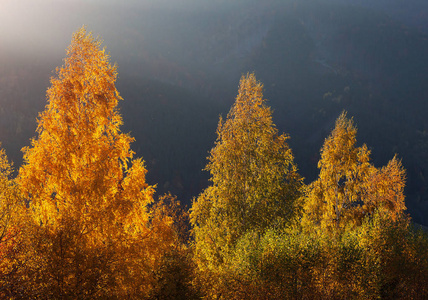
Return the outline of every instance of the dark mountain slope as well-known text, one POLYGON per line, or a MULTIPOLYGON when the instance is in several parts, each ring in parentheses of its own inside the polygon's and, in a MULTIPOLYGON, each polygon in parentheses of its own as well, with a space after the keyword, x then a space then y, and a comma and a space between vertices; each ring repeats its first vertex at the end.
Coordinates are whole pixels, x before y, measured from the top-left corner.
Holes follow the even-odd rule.
POLYGON ((215 138, 215 133, 219 115, 222 109, 216 103, 205 101, 200 97, 182 88, 161 82, 143 78, 128 77, 119 79, 118 88, 121 92, 122 97, 127 100, 121 103, 122 114, 124 118, 123 131, 130 132, 136 141, 131 145, 138 155, 145 160, 148 170, 147 178, 150 183, 158 185, 157 189, 158 193, 164 193, 169 191, 183 199, 190 199, 199 193, 201 189, 207 185, 208 174, 202 171, 206 162, 206 158, 215 138))

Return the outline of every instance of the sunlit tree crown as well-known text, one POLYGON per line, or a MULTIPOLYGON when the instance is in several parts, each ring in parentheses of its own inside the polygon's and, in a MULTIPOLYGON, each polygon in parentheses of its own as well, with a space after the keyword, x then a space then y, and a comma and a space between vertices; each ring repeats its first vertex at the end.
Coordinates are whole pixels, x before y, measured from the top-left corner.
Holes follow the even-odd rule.
POLYGON ((206 169, 210 172, 212 185, 204 191, 193 204, 192 213, 192 219, 198 251, 210 262, 222 261, 225 254, 233 248, 235 243, 245 232, 252 231, 262 232, 267 228, 284 226, 292 217, 302 182, 293 160, 292 152, 286 142, 289 137, 285 134, 280 135, 272 121, 272 112, 270 107, 266 106, 262 91, 263 87, 261 83, 257 81, 254 74, 249 74, 241 78, 237 99, 224 121, 220 118, 217 131, 217 140, 214 147, 211 151, 206 169))
POLYGON ((84 27, 74 34, 62 67, 57 69, 57 76, 51 78, 51 87, 47 90, 48 103, 44 111, 40 114, 37 127, 38 137, 32 140, 30 147, 24 148, 24 164, 19 173, 19 180, 36 218, 44 224, 56 224, 65 218, 87 222, 88 231, 100 221, 107 226, 118 223, 127 226, 146 223, 145 206, 152 201, 153 188, 144 183, 146 171, 140 159, 131 161, 133 153, 130 149, 130 144, 133 140, 129 135, 121 133, 119 128, 122 122, 117 106, 121 98, 115 86, 117 76, 116 67, 109 64, 109 57, 101 47, 101 41, 93 38, 91 34, 86 32, 84 27))
POLYGON ((356 137, 357 131, 352 119, 347 118, 346 112, 343 112, 338 118, 331 134, 325 141, 321 151, 321 158, 318 164, 320 171, 318 179, 309 186, 305 197, 304 214, 302 222, 307 229, 318 228, 326 231, 341 231, 347 227, 361 224, 364 218, 370 216, 376 211, 382 211, 395 220, 402 216, 405 209, 404 198, 405 172, 400 161, 395 157, 389 162, 387 166, 379 169, 374 167, 370 162, 370 152, 365 145, 356 148, 356 137))

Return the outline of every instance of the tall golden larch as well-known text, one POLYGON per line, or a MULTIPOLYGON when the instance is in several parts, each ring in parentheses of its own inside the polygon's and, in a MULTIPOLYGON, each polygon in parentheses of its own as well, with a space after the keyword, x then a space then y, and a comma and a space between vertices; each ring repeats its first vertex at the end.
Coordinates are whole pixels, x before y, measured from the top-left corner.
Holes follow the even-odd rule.
MULTIPOLYGON (((120 131, 122 120, 117 107, 121 98, 115 86, 117 75, 116 67, 110 64, 109 57, 101 46, 101 41, 92 37, 83 27, 74 34, 62 67, 58 68, 56 76, 51 79, 51 86, 47 92, 48 103, 44 111, 39 115, 37 131, 38 136, 31 141, 31 146, 24 148, 24 162, 19 171, 18 182, 29 205, 28 210, 33 219, 35 256, 42 257, 38 266, 35 262, 33 279, 36 292, 45 293, 50 297, 93 298, 114 295, 119 285, 127 286, 131 280, 125 278, 133 271, 125 269, 133 254, 139 251, 141 243, 149 234, 147 205, 152 202, 153 186, 149 186, 145 180, 146 170, 141 159, 134 159, 129 145, 134 139, 120 131)), ((132 293, 125 289, 124 293, 132 293)))

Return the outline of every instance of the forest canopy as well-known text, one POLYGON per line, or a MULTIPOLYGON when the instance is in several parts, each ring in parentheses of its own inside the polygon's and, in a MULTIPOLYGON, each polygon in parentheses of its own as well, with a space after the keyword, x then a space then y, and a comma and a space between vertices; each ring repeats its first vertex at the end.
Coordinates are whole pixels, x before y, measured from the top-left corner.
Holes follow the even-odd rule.
POLYGON ((143 158, 135 158, 130 146, 133 138, 119 129, 124 124, 117 105, 122 99, 116 87, 117 71, 99 40, 83 27, 74 33, 63 64, 51 79, 45 108, 38 118, 37 134, 23 150, 24 161, 16 176, 4 150, 0 150, 0 297, 10 299, 330 299, 424 299, 428 297, 428 238, 426 233, 415 228, 406 212, 404 191, 406 174, 399 158, 395 156, 383 167, 374 167, 367 145, 356 147, 356 125, 345 111, 340 114, 331 133, 325 140, 318 165, 319 174, 313 182, 305 185, 288 142, 290 135, 279 133, 272 119, 273 112, 263 95, 263 85, 252 72, 242 76, 235 101, 225 119, 219 117, 217 138, 209 154, 206 170, 210 177, 210 185, 194 198, 189 210, 182 207, 176 196, 169 193, 157 197, 156 186, 146 183, 147 170, 143 158))

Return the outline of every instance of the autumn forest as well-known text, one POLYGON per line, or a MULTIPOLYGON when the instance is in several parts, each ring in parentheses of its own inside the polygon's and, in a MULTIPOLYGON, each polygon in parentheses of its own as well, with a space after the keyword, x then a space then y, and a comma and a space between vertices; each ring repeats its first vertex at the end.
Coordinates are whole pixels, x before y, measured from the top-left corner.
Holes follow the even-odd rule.
POLYGON ((47 90, 47 104, 37 119, 37 132, 30 145, 23 149, 23 164, 15 170, 3 149, 0 153, 0 298, 5 299, 428 299, 428 235, 414 224, 406 211, 405 198, 406 173, 399 155, 393 156, 385 166, 374 166, 368 145, 357 146, 357 121, 345 111, 338 115, 335 124, 320 150, 317 179, 305 184, 288 142, 290 135, 278 132, 272 118, 273 112, 263 95, 264 87, 253 72, 241 76, 235 101, 226 117, 219 118, 215 142, 209 152, 205 169, 209 174, 209 186, 193 199, 190 207, 183 206, 174 194, 157 195, 157 186, 146 182, 147 171, 144 158, 137 158, 131 147, 134 137, 120 130, 123 123, 119 108, 121 97, 115 85, 118 74, 100 40, 83 27, 74 34, 62 66, 58 67, 47 90))

